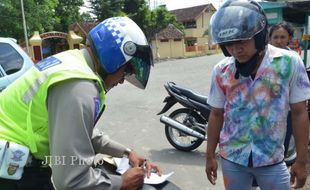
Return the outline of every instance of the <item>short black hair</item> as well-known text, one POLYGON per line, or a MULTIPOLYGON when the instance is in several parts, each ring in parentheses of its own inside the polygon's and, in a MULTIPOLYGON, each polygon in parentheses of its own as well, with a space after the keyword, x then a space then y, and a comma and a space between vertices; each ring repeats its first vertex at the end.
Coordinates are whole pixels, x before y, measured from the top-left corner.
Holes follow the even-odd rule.
POLYGON ((292 25, 290 23, 283 21, 275 25, 272 25, 269 30, 269 37, 270 39, 274 31, 282 27, 283 28, 287 31, 290 37, 293 37, 294 31, 292 25))

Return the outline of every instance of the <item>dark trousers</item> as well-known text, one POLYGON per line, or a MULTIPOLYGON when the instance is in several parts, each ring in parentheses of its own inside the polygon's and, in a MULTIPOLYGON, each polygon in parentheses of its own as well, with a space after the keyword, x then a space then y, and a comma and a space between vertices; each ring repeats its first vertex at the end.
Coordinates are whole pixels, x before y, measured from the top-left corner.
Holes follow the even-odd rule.
MULTIPOLYGON (((175 184, 169 181, 166 181, 160 184, 151 184, 153 185, 148 184, 144 184, 140 190, 180 190, 182 189, 175 184)), ((106 162, 102 162, 105 164, 98 166, 98 167, 102 170, 108 173, 112 174, 116 174, 115 172, 116 168, 115 165, 112 165, 106 162)))
POLYGON ((19 180, 13 180, 0 178, 0 189, 3 190, 54 190, 53 183, 52 185, 51 178, 51 168, 49 167, 43 167, 45 168, 39 167, 26 167, 25 166, 23 175, 21 179, 19 180))
POLYGON ((177 186, 173 183, 169 181, 167 181, 165 182, 160 184, 154 185, 152 185, 144 184, 141 190, 181 190, 181 188, 177 186))
MULTIPOLYGON (((21 179, 19 180, 12 180, 0 178, 0 190, 55 190, 55 189, 51 181, 51 176, 52 172, 50 167, 44 167, 46 168, 38 167, 26 167, 25 166, 23 175, 21 179)), ((150 185, 144 184, 141 190, 181 190, 180 188, 171 182, 169 181, 164 182, 164 183, 156 185, 150 185)))

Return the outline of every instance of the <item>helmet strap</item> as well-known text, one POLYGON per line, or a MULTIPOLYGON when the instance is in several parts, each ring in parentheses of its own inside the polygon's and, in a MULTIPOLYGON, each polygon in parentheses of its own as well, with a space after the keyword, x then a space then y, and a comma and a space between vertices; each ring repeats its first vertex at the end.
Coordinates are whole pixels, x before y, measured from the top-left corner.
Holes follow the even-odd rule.
POLYGON ((98 65, 98 69, 97 72, 100 77, 104 80, 108 74, 100 67, 98 65))
POLYGON ((259 52, 257 51, 251 58, 251 59, 244 63, 241 63, 236 60, 235 59, 235 63, 237 70, 235 74, 235 79, 238 79, 240 74, 245 77, 249 77, 255 70, 257 66, 259 58, 259 52))
POLYGON ((224 56, 229 57, 231 56, 229 52, 228 54, 228 52, 224 45, 219 45, 224 55, 224 56))

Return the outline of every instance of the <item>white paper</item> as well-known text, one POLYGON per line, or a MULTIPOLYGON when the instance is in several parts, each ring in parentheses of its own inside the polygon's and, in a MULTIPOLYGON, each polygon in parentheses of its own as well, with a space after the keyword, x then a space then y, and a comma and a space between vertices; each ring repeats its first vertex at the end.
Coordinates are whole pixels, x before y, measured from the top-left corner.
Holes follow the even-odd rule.
POLYGON ((171 172, 167 174, 163 174, 160 176, 156 173, 151 173, 150 177, 149 178, 145 177, 144 179, 144 183, 147 184, 159 184, 165 182, 170 176, 174 174, 174 172, 171 172))
POLYGON ((113 158, 114 161, 117 167, 116 172, 120 174, 122 174, 126 172, 130 167, 128 158, 122 157, 124 158, 113 158))
MULTIPOLYGON (((174 174, 174 172, 171 172, 167 174, 163 174, 160 176, 156 173, 151 173, 150 177, 148 179, 147 175, 144 179, 144 183, 147 184, 159 184, 165 182, 168 178, 174 174)), ((122 157, 124 158, 113 158, 114 161, 117 167, 116 172, 119 172, 117 173, 122 174, 126 172, 130 167, 128 158, 122 157)))

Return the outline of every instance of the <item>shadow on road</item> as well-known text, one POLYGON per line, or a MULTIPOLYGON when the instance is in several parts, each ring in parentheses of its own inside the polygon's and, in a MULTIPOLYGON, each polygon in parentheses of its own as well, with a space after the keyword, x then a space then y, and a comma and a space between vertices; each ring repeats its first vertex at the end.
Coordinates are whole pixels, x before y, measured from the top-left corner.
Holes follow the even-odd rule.
POLYGON ((165 148, 167 149, 155 150, 150 150, 150 158, 153 160, 159 161, 160 162, 177 164, 190 165, 203 165, 205 161, 205 152, 204 152, 197 150, 190 152, 185 152, 174 149, 173 149, 165 148))
MULTIPOLYGON (((158 162, 169 164, 178 164, 192 166, 204 166, 205 164, 205 151, 197 150, 190 152, 185 152, 181 151, 171 148, 172 149, 167 148, 166 149, 156 150, 150 150, 150 159, 155 161, 158 162)), ((219 167, 219 169, 221 169, 220 164, 218 161, 219 167)), ((216 159, 219 161, 219 158, 216 159)))

